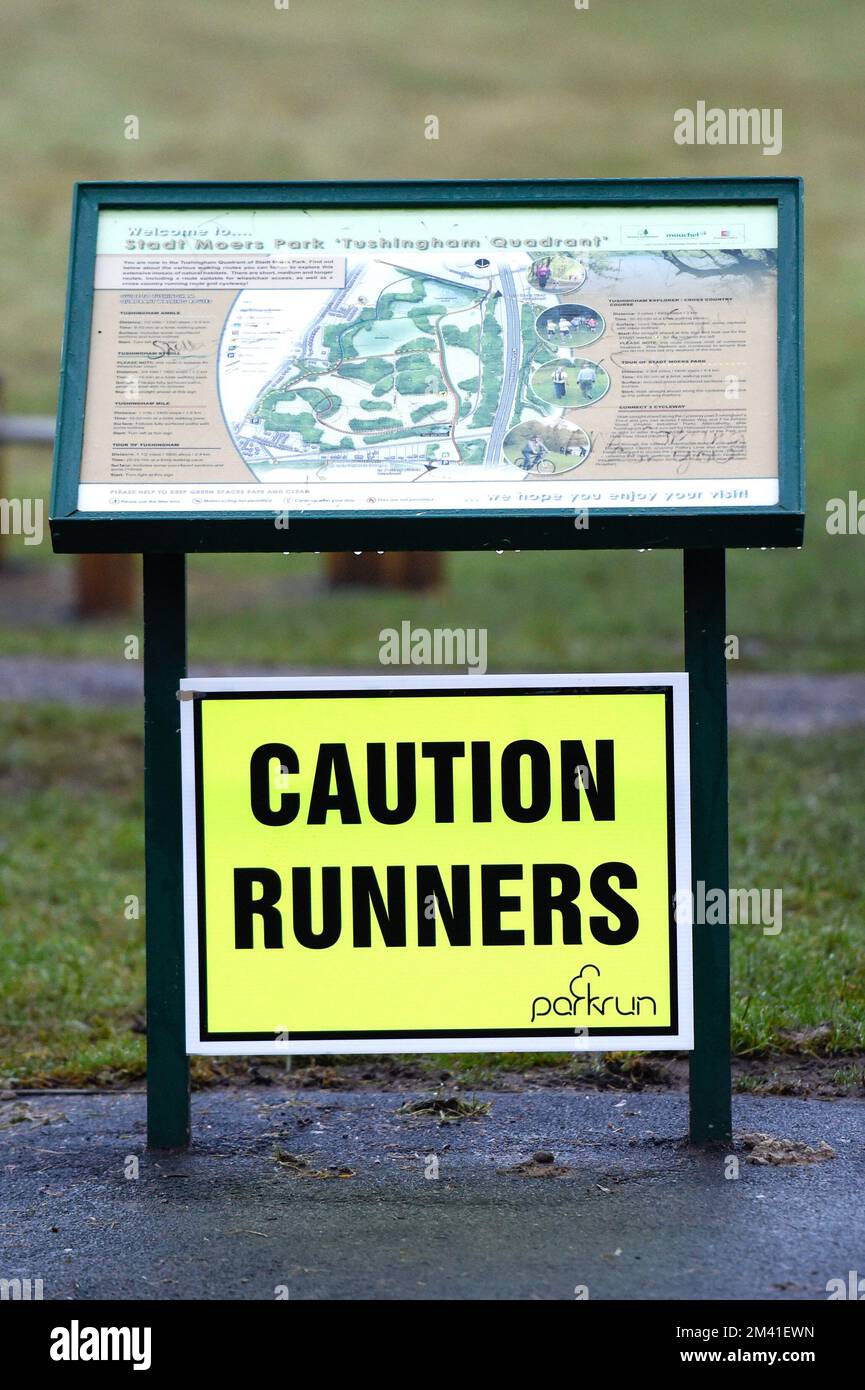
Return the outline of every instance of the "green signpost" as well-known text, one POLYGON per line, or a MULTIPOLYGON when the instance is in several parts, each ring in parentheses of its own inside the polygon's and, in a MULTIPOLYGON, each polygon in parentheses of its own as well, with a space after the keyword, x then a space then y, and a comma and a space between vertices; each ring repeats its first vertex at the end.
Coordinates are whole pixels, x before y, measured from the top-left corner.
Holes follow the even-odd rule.
MULTIPOLYGON (((76 188, 51 517, 57 552, 141 552, 144 557, 145 761, 147 876, 148 1132, 152 1147, 181 1147, 189 1142, 189 1089, 184 1016, 184 871, 178 690, 186 671, 185 556, 192 553, 238 551, 677 548, 684 556, 684 663, 690 686, 692 875, 707 890, 728 890, 725 551, 734 547, 798 546, 803 537, 801 184, 782 179, 360 184, 88 184, 76 188)), ((691 1139, 702 1144, 730 1140, 729 928, 697 923, 693 931, 694 1046, 691 1058, 691 1139)))

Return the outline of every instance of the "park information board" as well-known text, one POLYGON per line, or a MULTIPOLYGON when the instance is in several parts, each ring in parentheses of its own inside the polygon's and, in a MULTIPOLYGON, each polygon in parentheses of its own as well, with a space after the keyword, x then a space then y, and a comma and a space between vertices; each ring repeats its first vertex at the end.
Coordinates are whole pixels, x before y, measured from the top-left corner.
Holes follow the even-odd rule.
POLYGON ((62 410, 54 538, 72 547, 70 521, 82 548, 111 548, 134 536, 137 548, 312 549, 333 538, 440 545, 682 543, 683 536, 725 537, 725 543, 793 543, 801 537, 801 462, 798 450, 799 194, 797 180, 756 180, 586 184, 195 186, 83 186, 78 196, 66 362, 67 409, 62 410))
POLYGON ((56 552, 143 553, 149 1143, 169 1149, 189 1142, 189 1053, 689 1048, 692 1141, 730 1142, 729 931, 725 921, 692 933, 692 881, 722 896, 728 889, 725 554, 730 547, 800 546, 804 528, 802 369, 802 183, 794 178, 561 181, 79 184, 75 193, 50 522, 56 552), (186 555, 196 552, 681 548, 685 675, 199 681, 186 678, 186 555))
POLYGON ((195 679, 181 681, 187 1011, 187 1050, 193 1054, 525 1050, 687 1049, 693 1045, 687 675, 658 675, 486 677, 195 679))

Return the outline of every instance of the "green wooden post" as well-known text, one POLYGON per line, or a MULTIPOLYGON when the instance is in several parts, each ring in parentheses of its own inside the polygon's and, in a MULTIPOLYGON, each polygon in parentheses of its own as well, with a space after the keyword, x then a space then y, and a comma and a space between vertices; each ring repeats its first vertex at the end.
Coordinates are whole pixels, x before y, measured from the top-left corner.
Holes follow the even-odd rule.
POLYGON ((185 1032, 181 777, 178 687, 186 671, 186 557, 180 554, 143 555, 146 896, 147 1060, 148 1146, 155 1148, 179 1148, 189 1145, 189 1070, 185 1047, 185 1032))
MULTIPOLYGON (((721 889, 728 903, 728 769, 727 746, 725 550, 685 550, 683 554, 685 663, 690 684, 692 831, 692 870, 695 902, 699 901, 697 884, 704 883, 706 895, 713 889, 721 889)), ((725 922, 714 926, 696 922, 693 928, 695 1043, 690 1062, 690 1139, 693 1144, 729 1143, 731 1136, 730 1003, 729 925, 725 922)))

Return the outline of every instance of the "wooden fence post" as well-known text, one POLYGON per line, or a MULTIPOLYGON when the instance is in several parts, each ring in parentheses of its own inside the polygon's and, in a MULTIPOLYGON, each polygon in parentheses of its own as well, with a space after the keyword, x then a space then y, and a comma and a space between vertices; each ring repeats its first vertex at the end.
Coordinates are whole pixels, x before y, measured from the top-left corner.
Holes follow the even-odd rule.
POLYGON ((444 557, 438 552, 387 552, 380 555, 374 551, 360 554, 338 552, 326 555, 326 570, 331 587, 357 586, 427 591, 440 587, 444 581, 444 557))
POLYGON ((137 586, 135 557, 130 554, 113 555, 97 554, 82 554, 77 557, 76 572, 75 613, 82 620, 102 617, 128 615, 133 611, 137 586))

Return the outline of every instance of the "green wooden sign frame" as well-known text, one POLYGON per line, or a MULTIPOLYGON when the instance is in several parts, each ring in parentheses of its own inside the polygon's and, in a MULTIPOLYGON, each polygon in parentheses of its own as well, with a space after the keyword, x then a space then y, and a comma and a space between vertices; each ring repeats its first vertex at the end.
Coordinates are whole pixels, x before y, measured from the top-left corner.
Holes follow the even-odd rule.
MULTIPOLYGON (((620 511, 593 509, 590 528, 575 528, 573 512, 398 515, 305 513, 291 519, 291 550, 680 548, 683 552, 684 667, 690 680, 692 883, 728 896, 728 838, 725 550, 736 546, 800 546, 804 527, 802 372, 802 184, 797 178, 460 183, 148 184, 84 184, 76 189, 51 517, 52 540, 56 552, 143 553, 148 1104, 148 1142, 155 1148, 183 1148, 190 1139, 189 1071, 185 1035, 181 764, 177 696, 186 668, 186 554, 197 552, 285 551, 287 537, 267 514, 83 514, 77 511, 98 216, 102 208, 240 207, 403 208, 543 205, 773 203, 778 209, 778 359, 779 503, 776 507, 620 511)), ((729 926, 723 922, 695 925, 693 943, 695 1044, 690 1057, 690 1138, 695 1144, 729 1144, 731 1136, 729 926)))
POLYGON ((428 549, 570 549, 795 546, 802 544, 804 517, 804 477, 802 447, 802 182, 797 178, 702 179, 292 183, 88 183, 76 185, 50 524, 54 548, 59 552, 148 553, 428 549), (82 513, 77 507, 89 354, 98 217, 101 210, 340 208, 473 208, 703 205, 733 203, 775 204, 778 216, 778 434, 779 504, 768 507, 592 509, 589 527, 575 528, 573 508, 486 510, 468 513, 439 508, 420 515, 342 510, 292 511, 290 535, 274 526, 272 513, 233 512, 82 513))

